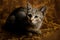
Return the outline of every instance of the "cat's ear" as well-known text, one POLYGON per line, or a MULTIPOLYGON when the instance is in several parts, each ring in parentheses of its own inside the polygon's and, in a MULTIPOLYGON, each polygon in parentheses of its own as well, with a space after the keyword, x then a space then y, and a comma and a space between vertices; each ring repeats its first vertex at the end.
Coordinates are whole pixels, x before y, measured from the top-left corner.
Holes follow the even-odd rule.
POLYGON ((28 11, 31 11, 32 10, 32 6, 28 1, 27 6, 28 11))
POLYGON ((46 14, 44 13, 46 10, 46 6, 43 6, 40 10, 43 14, 44 15, 46 14))

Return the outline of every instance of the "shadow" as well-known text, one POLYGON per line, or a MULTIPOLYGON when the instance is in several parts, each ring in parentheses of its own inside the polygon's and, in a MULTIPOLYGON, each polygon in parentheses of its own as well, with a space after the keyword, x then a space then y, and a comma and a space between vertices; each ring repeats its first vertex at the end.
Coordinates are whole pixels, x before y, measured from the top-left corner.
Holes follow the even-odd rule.
POLYGON ((27 23, 27 18, 24 14, 26 14, 25 11, 25 8, 21 7, 19 8, 17 8, 14 10, 13 11, 8 17, 5 24, 2 28, 2 30, 3 30, 9 33, 19 35, 17 36, 22 35, 26 35, 28 31, 26 29, 29 25, 28 21, 27 23), (21 13, 18 12, 24 12, 23 14, 21 13), (12 17, 13 16, 15 17, 12 17), (12 18, 12 19, 11 20, 11 18, 12 18))

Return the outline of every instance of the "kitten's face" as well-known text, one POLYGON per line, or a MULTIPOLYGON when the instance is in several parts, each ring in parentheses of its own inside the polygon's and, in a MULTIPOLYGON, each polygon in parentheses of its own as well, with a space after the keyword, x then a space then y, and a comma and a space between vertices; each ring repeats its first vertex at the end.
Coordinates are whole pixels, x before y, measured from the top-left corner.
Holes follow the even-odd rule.
POLYGON ((39 8, 33 8, 29 3, 28 8, 28 15, 27 15, 30 23, 34 25, 37 25, 42 23, 45 13, 44 13, 46 8, 45 7, 39 8))
POLYGON ((34 9, 32 9, 34 10, 28 13, 28 17, 30 21, 30 24, 31 22, 34 26, 35 25, 42 22, 43 16, 42 12, 38 10, 34 9))

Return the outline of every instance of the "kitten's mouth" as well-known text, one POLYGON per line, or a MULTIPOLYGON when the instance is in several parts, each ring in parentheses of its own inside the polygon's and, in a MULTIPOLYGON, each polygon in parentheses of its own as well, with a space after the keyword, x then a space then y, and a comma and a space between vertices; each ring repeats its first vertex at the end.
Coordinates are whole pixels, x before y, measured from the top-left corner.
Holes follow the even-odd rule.
POLYGON ((36 22, 32 20, 28 19, 28 23, 33 26, 37 25, 36 24, 36 22))
POLYGON ((34 26, 35 24, 31 22, 33 21, 30 20, 28 21, 31 26, 34 26))
POLYGON ((35 26, 37 24, 30 22, 30 25, 35 26))

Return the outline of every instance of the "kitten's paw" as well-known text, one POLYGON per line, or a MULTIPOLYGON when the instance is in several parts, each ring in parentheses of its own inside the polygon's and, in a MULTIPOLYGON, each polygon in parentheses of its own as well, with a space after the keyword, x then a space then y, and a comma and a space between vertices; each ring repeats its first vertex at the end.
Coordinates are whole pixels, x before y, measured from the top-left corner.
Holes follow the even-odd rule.
POLYGON ((41 34, 43 33, 40 31, 35 31, 35 33, 40 35, 41 34))
POLYGON ((30 32, 29 31, 28 36, 31 36, 34 35, 30 32))

